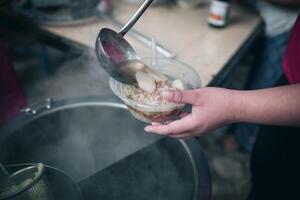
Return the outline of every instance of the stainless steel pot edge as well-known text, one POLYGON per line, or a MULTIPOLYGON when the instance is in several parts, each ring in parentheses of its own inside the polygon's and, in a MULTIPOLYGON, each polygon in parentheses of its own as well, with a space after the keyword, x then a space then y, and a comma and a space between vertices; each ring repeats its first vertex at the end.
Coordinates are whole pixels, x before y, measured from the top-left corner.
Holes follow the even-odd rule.
POLYGON ((30 105, 20 111, 20 113, 18 116, 1 127, 0 128, 0 143, 12 132, 25 125, 38 118, 43 116, 57 111, 63 109, 68 109, 83 106, 93 106, 97 105, 102 106, 110 106, 125 109, 127 109, 126 105, 122 104, 121 101, 113 96, 85 96, 83 97, 77 97, 58 100, 53 100, 50 98, 48 98, 44 101, 39 102, 34 104, 35 105, 30 105), (43 105, 45 106, 40 106, 36 109, 37 105, 43 105), (35 110, 35 112, 30 112, 30 110, 35 110), (50 99, 51 105, 48 104, 50 99))
POLYGON ((212 193, 212 187, 210 170, 208 164, 207 160, 203 152, 200 142, 196 139, 190 139, 186 140, 179 140, 185 149, 189 157, 193 167, 194 175, 195 173, 194 184, 194 200, 211 199, 212 193))

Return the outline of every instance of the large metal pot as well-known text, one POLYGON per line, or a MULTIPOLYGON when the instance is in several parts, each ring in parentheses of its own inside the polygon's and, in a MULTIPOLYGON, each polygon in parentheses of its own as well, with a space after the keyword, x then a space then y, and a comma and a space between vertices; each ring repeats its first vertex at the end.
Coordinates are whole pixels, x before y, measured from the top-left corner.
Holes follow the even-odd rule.
POLYGON ((211 180, 208 165, 199 143, 195 139, 187 140, 179 140, 152 135, 144 132, 145 124, 134 119, 128 112, 125 105, 118 103, 115 98, 93 97, 84 97, 75 99, 52 102, 49 100, 44 104, 29 108, 15 120, 0 129, 0 162, 6 165, 31 162, 35 163, 40 162, 60 169, 72 176, 75 181, 79 183, 84 199, 160 199, 185 200, 189 199, 198 200, 209 200, 211 195, 211 180))

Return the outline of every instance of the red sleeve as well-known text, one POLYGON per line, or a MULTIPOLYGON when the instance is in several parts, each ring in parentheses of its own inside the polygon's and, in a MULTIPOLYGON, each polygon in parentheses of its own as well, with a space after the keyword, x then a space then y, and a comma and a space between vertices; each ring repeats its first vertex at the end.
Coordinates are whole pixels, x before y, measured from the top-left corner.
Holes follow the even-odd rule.
POLYGON ((293 28, 289 41, 288 47, 287 47, 283 63, 284 69, 285 74, 290 84, 300 83, 300 15, 298 15, 298 17, 293 28))
POLYGON ((0 125, 4 122, 10 119, 19 113, 20 109, 24 107, 26 104, 23 94, 22 90, 18 81, 12 65, 5 50, 5 45, 0 40, 0 125))

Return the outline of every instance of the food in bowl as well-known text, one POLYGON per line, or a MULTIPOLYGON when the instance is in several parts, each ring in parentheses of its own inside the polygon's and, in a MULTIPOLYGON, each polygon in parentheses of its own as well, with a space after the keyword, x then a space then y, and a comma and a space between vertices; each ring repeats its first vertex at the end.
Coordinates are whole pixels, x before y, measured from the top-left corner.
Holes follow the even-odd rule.
POLYGON ((170 105, 175 103, 170 102, 163 98, 163 92, 170 90, 174 90, 178 89, 183 90, 184 87, 182 82, 180 80, 176 80, 172 82, 169 80, 160 80, 148 78, 145 77, 148 77, 144 74, 145 78, 141 80, 138 80, 138 84, 136 85, 127 85, 128 89, 127 98, 131 99, 136 102, 141 104, 158 106, 159 105, 170 105), (176 86, 179 85, 179 87, 176 86))
MULTIPOLYGON (((169 90, 175 90, 194 89, 200 87, 200 82, 199 77, 193 69, 182 63, 173 59, 164 58, 159 60, 159 65, 151 68, 160 73, 167 79, 160 76, 151 75, 144 72, 135 75, 138 83, 137 85, 129 85, 121 83, 110 77, 110 86, 112 90, 127 106, 132 115, 138 119, 147 123, 154 122, 164 122, 176 118, 184 106, 184 104, 179 104, 170 102, 163 98, 163 92, 169 90)), ((147 64, 147 59, 142 60, 147 64)))
POLYGON ((156 81, 154 82, 155 86, 155 90, 154 91, 150 93, 136 86, 127 86, 129 87, 128 90, 127 98, 132 99, 132 100, 142 104, 149 105, 164 105, 171 104, 171 103, 164 99, 162 93, 165 91, 170 90, 174 90, 167 81, 156 81))

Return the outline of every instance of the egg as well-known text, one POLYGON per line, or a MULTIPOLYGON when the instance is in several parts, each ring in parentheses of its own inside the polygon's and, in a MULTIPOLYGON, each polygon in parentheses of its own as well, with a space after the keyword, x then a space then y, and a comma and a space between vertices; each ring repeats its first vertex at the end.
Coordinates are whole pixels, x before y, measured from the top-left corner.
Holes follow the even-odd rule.
POLYGON ((154 78, 150 75, 144 72, 140 71, 138 72, 136 72, 135 77, 137 81, 138 85, 138 87, 139 87, 143 90, 149 93, 152 93, 156 90, 156 86, 154 78))
POLYGON ((172 82, 172 87, 176 89, 183 90, 185 90, 185 86, 183 82, 181 80, 177 79, 172 82))

